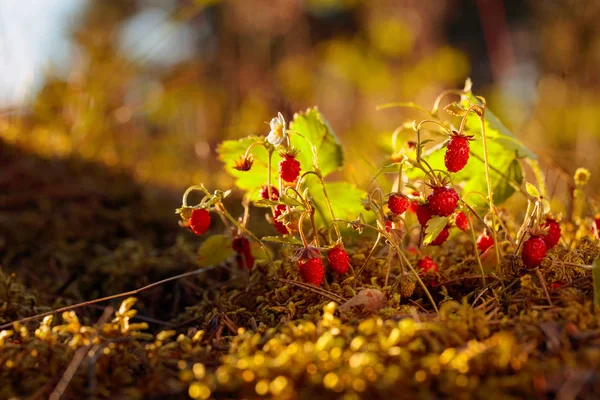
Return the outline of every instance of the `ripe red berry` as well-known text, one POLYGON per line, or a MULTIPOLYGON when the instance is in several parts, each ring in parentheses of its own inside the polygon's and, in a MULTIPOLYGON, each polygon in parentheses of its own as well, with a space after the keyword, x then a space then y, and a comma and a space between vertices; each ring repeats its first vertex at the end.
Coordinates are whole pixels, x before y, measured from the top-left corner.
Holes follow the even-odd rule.
POLYGON ((561 235, 561 230, 560 226, 556 220, 552 219, 547 219, 544 224, 543 223, 541 227, 548 228, 548 234, 542 237, 548 249, 555 247, 558 243, 560 239, 561 235))
POLYGON ((249 240, 245 237, 241 236, 237 237, 235 237, 232 242, 232 248, 235 252, 240 253, 250 250, 250 244, 249 240))
POLYGON ((419 205, 418 201, 414 200, 409 203, 408 210, 409 212, 416 213, 419 206, 419 205))
POLYGON ((284 181, 289 182, 294 182, 298 177, 300 173, 301 169, 299 161, 296 159, 294 154, 285 154, 282 159, 279 163, 279 172, 280 176, 284 181))
POLYGON ((455 135, 450 138, 444 158, 444 162, 446 167, 449 172, 457 172, 463 169, 468 162, 470 150, 469 145, 469 138, 463 136, 455 135))
POLYGON ((429 245, 438 246, 442 244, 448 239, 449 235, 449 230, 447 225, 429 245))
POLYGON ((189 223, 190 228, 195 234, 200 235, 204 234, 208 229, 210 225, 211 219, 210 213, 205 209, 194 209, 192 212, 189 223))
POLYGON ((242 254, 242 255, 244 262, 245 267, 249 269, 252 269, 254 265, 255 261, 255 259, 250 250, 247 251, 242 254))
POLYGON ((287 208, 284 204, 280 204, 275 207, 273 217, 273 224, 276 230, 280 233, 284 235, 289 233, 287 228, 283 222, 277 220, 277 218, 283 214, 286 210, 287 208))
POLYGON ((328 256, 328 260, 329 264, 334 271, 341 274, 345 274, 348 270, 350 260, 346 251, 341 247, 336 247, 329 251, 328 256))
POLYGON ((255 259, 253 255, 252 255, 250 243, 248 239, 242 236, 233 239, 232 244, 232 249, 237 253, 237 260, 240 266, 250 269, 254 266, 255 259))
POLYGON ((318 258, 310 258, 299 261, 299 271, 302 278, 305 282, 311 283, 316 285, 320 285, 323 279, 324 274, 324 270, 321 258, 317 257, 318 258))
POLYGON ((529 268, 534 268, 539 266, 542 262, 547 252, 547 247, 544 240, 539 237, 532 236, 524 242, 521 256, 523 261, 524 265, 529 268))
POLYGON ((456 214, 455 219, 455 223, 458 228, 463 231, 467 231, 469 228, 469 223, 468 218, 465 213, 461 211, 456 214))
POLYGON ((390 233, 393 227, 392 221, 386 220, 385 223, 385 228, 386 232, 390 233))
POLYGON ((459 196, 453 188, 447 187, 436 187, 430 195, 428 196, 427 201, 430 209, 433 215, 448 216, 453 213, 456 209, 459 200, 459 196))
POLYGON ((424 227, 425 227, 432 216, 432 213, 428 205, 429 204, 419 204, 416 211, 417 218, 420 224, 424 227))
MULTIPOLYGON (((279 196, 279 192, 278 191, 275 187, 271 185, 271 200, 275 201, 278 200, 279 196)), ((269 186, 265 185, 260 189, 260 194, 261 198, 266 199, 268 199, 268 187, 269 186)))
POLYGON ((405 195, 398 193, 393 193, 388 199, 388 206, 391 212, 397 215, 402 214, 408 209, 409 203, 408 199, 405 195))
POLYGON ((418 261, 418 267, 426 274, 430 272, 437 272, 439 268, 438 267, 430 257, 425 257, 418 261))
POLYGON ((482 232, 478 237, 476 243, 477 243, 477 247, 480 253, 484 253, 487 249, 494 245, 494 242, 493 237, 487 235, 487 232, 482 232))

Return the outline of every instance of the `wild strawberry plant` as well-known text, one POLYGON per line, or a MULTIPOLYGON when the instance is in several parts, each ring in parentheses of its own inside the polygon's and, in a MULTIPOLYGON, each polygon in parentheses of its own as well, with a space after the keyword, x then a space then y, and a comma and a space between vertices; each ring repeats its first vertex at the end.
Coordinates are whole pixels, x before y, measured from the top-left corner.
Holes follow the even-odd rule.
POLYGON ((408 103, 390 103, 379 108, 402 107, 418 108, 425 114, 423 120, 404 122, 392 133, 390 160, 376 173, 368 190, 362 190, 347 182, 330 180, 328 176, 344 167, 343 149, 333 130, 319 110, 314 107, 295 115, 289 125, 281 113, 270 121, 268 134, 224 141, 217 150, 226 170, 235 180, 236 189, 243 191, 244 216, 234 217, 228 212, 223 201, 232 191, 210 193, 203 185, 191 187, 184 195, 182 208, 176 210, 195 233, 202 234, 210 223, 209 212, 218 214, 230 233, 220 236, 217 249, 215 239, 205 242, 200 252, 212 254, 210 262, 220 262, 230 257, 229 248, 234 247, 240 266, 251 268, 254 262, 272 262, 270 246, 274 244, 293 250, 281 253, 296 263, 299 279, 314 285, 341 279, 343 275, 368 273, 368 264, 376 249, 383 245, 388 251, 388 268, 384 285, 388 285, 391 266, 397 260, 400 266, 400 276, 409 275, 418 282, 437 311, 437 307, 427 287, 435 285, 438 266, 430 246, 442 246, 451 238, 463 235, 471 240, 474 251, 473 267, 478 268, 484 283, 486 275, 502 276, 501 266, 506 255, 516 255, 525 268, 538 268, 548 251, 561 241, 561 229, 545 197, 545 184, 534 153, 522 144, 488 109, 484 98, 472 94, 471 82, 467 81, 463 90, 448 90, 439 95, 429 111, 408 103), (522 214, 524 219, 518 231, 511 230, 497 207, 517 192, 528 199, 529 208, 522 214), (344 246, 357 237, 353 231, 376 238, 368 255, 359 265, 352 265, 344 246), (264 222, 272 225, 272 234, 258 238, 249 228, 249 219, 257 217, 250 207, 265 210, 264 222), (196 189, 205 195, 197 205, 189 205, 188 197, 196 189), (524 182, 524 169, 527 165, 537 179, 537 185, 524 182), (255 253, 251 249, 248 240, 254 241, 255 253), (263 254, 255 252, 259 245, 263 254))

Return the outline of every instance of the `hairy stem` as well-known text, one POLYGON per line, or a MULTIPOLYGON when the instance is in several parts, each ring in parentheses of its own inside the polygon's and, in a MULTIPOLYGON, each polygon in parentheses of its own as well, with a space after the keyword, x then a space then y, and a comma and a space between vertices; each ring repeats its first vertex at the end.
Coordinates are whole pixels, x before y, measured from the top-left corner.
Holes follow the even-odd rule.
POLYGON ((219 213, 221 213, 241 231, 245 233, 260 245, 265 255, 271 264, 272 259, 266 246, 250 231, 246 227, 239 223, 239 221, 235 220, 225 208, 223 204, 220 201, 216 206, 219 213))
MULTIPOLYGON (((487 145, 487 138, 485 130, 485 103, 480 107, 481 113, 477 112, 480 122, 484 155, 486 179, 488 194, 488 199, 492 222, 492 232, 497 263, 496 271, 499 271, 501 260, 500 250, 497 238, 496 225, 496 220, 497 216, 493 200, 493 192, 490 172, 489 157, 487 145)), ((466 119, 466 114, 461 125, 461 132, 466 119)))
POLYGON ((474 249, 476 256, 477 261, 482 275, 482 280, 483 286, 486 286, 486 281, 485 272, 482 264, 481 259, 477 245, 477 241, 473 225, 471 221, 471 219, 470 214, 473 212, 471 211, 467 217, 468 222, 472 241, 473 241, 474 249))

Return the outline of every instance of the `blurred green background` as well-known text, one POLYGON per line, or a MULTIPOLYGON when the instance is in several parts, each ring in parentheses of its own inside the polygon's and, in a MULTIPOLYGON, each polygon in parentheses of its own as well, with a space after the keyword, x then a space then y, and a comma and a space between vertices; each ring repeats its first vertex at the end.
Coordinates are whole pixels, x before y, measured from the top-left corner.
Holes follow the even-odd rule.
POLYGON ((79 157, 131 172, 140 182, 177 189, 198 182, 224 189, 232 184, 216 157, 215 148, 222 139, 268 133, 266 122, 280 110, 289 121, 295 112, 317 104, 345 146, 348 162, 343 177, 363 187, 388 155, 390 133, 404 120, 424 118, 415 111, 403 109, 376 111, 376 105, 392 101, 412 101, 429 108, 438 93, 447 88, 461 88, 466 77, 473 78, 475 92, 485 96, 490 107, 519 138, 541 156, 541 163, 548 176, 549 191, 564 191, 574 169, 582 165, 592 170, 592 184, 598 189, 600 138, 600 2, 593 0, 514 1, 500 0, 400 0, 396 1, 324 0, 122 0, 118 1, 50 0, 0 1, 0 44, 2 72, 0 79, 0 140, 45 157, 79 157))

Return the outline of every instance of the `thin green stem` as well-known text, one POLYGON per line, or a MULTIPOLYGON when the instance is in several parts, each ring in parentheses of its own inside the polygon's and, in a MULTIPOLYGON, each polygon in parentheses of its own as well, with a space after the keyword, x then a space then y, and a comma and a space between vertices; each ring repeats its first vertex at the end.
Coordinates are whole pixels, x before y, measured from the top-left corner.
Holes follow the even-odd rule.
MULTIPOLYGON (((461 200, 462 204, 479 220, 490 233, 491 234, 492 233, 492 229, 485 221, 469 204, 464 201, 461 200)), ((473 193, 477 193, 475 192, 470 192, 473 193)))
POLYGON ((308 213, 309 212, 305 212, 301 214, 301 215, 298 222, 298 229, 303 245, 305 248, 309 246, 309 244, 304 234, 303 229, 303 220, 304 218, 308 213))
MULTIPOLYGON (((362 224, 363 227, 366 227, 376 231, 379 234, 378 239, 379 240, 381 235, 386 238, 390 244, 402 259, 407 265, 411 271, 415 276, 420 285, 425 292, 433 307, 436 313, 439 314, 438 308, 432 296, 427 287, 422 280, 419 275, 401 249, 396 245, 388 234, 370 225, 366 224, 362 224)), ((351 222, 339 219, 337 220, 341 222, 351 223, 351 222)))
POLYGON ((525 219, 518 232, 516 241, 517 245, 515 250, 515 254, 519 252, 525 235, 527 230, 533 221, 533 216, 535 215, 538 204, 537 202, 533 203, 528 199, 528 205, 525 219))
POLYGON ((258 145, 261 145, 266 148, 268 152, 269 150, 269 146, 263 141, 257 141, 253 143, 247 148, 247 149, 245 153, 244 158, 247 158, 249 155, 252 148, 258 145))
POLYGON ((439 311, 437 306, 432 296, 427 287, 422 280, 418 273, 414 268, 408 259, 397 245, 386 235, 386 237, 392 246, 407 265, 408 267, 415 276, 420 285, 425 292, 433 307, 436 313, 439 315, 439 311))
POLYGON ((455 94, 461 96, 463 92, 461 90, 455 89, 444 90, 440 95, 439 94, 435 101, 432 109, 430 113, 433 115, 437 115, 441 101, 444 97, 448 95, 455 94))
POLYGON ((366 258, 362 265, 357 272, 355 276, 358 277, 363 272, 366 267, 367 264, 371 258, 374 253, 375 250, 381 239, 382 235, 379 233, 375 241, 375 242, 366 258))
MULTIPOLYGON (((268 200, 272 200, 271 178, 272 157, 273 150, 271 148, 268 152, 268 169, 267 182, 268 200)), ((273 211, 273 207, 271 207, 272 209, 273 211)))
POLYGON ((300 193, 294 187, 290 186, 288 186, 287 188, 286 186, 285 192, 289 191, 287 190, 292 190, 299 198, 302 201, 300 201, 296 199, 295 200, 306 209, 310 208, 309 207, 306 201, 300 193))
MULTIPOLYGON (((482 139, 484 154, 485 168, 489 207, 491 212, 494 244, 495 251, 497 262, 497 273, 500 267, 501 261, 500 249, 497 238, 496 227, 496 219, 497 215, 493 201, 493 192, 490 174, 489 155, 487 145, 487 138, 485 130, 485 121, 484 117, 485 113, 485 103, 480 108, 482 113, 476 113, 479 117, 481 127, 482 139)), ((461 132, 466 120, 467 112, 461 124, 461 132)), ((468 109, 471 110, 473 106, 468 109)))
POLYGON ((310 219, 314 235, 314 238, 316 247, 319 247, 319 242, 317 229, 314 216, 315 212, 315 210, 312 206, 310 209, 310 219))
MULTIPOLYGON (((335 216, 329 196, 327 192, 325 183, 320 173, 313 171, 309 171, 304 173, 298 181, 296 188, 299 188, 302 181, 307 175, 312 174, 318 178, 320 183, 322 187, 323 192, 332 221, 336 220, 335 216)), ((341 234, 338 227, 336 223, 334 227, 335 228, 337 236, 341 238, 341 234)))
POLYGON ((262 249, 270 263, 272 262, 272 259, 267 248, 254 234, 232 217, 220 201, 216 206, 217 211, 223 215, 239 229, 245 233, 260 245, 262 249))
POLYGON ((482 280, 483 286, 486 286, 486 281, 484 269, 481 260, 479 252, 477 245, 477 241, 473 225, 471 221, 470 214, 473 212, 469 212, 469 214, 467 218, 468 220, 471 236, 473 243, 477 261, 482 275, 482 280))
POLYGON ((204 186, 205 185, 199 184, 201 185, 194 185, 188 188, 184 193, 182 199, 182 203, 183 207, 188 207, 187 200, 187 198, 191 192, 196 190, 204 192, 206 196, 211 196, 211 195, 208 191, 204 186))

